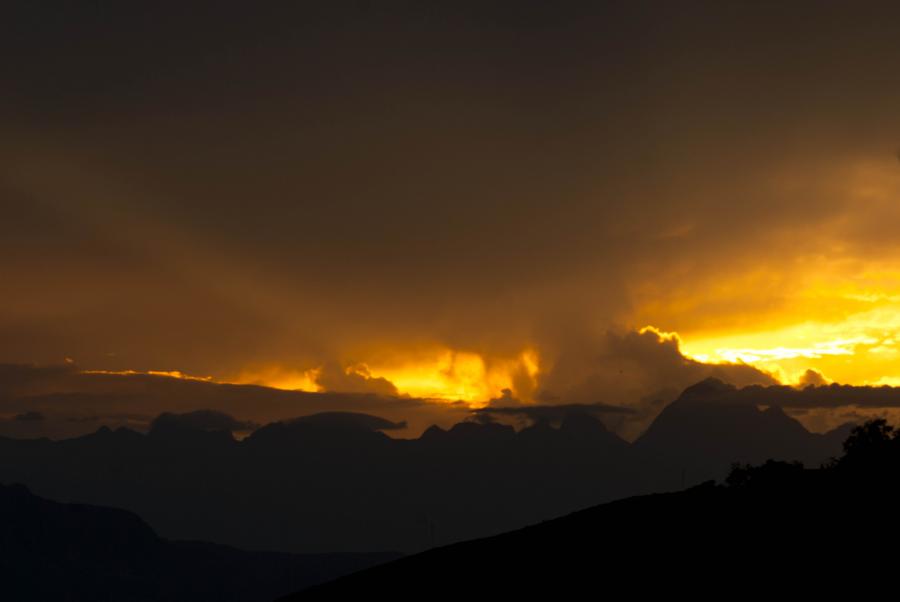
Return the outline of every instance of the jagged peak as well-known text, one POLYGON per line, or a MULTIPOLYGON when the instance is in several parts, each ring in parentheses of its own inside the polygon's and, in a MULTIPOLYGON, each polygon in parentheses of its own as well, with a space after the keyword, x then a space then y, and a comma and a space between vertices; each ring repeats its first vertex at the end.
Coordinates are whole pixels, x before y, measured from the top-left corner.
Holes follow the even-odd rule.
POLYGON ((679 399, 702 399, 717 395, 729 394, 737 390, 735 386, 725 382, 715 377, 707 377, 707 378, 686 388, 679 397, 679 399))

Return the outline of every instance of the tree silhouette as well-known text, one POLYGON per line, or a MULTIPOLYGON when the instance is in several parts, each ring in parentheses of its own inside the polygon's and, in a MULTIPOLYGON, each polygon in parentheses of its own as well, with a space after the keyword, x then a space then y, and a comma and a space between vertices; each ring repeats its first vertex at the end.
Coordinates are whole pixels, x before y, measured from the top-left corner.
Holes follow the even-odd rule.
POLYGON ((843 444, 844 455, 835 464, 834 468, 851 468, 855 470, 880 470, 890 464, 896 464, 900 456, 900 433, 883 418, 868 421, 854 428, 843 444))
POLYGON ((871 419, 854 428, 843 444, 843 456, 832 459, 821 466, 822 471, 807 471, 800 462, 789 462, 770 460, 759 466, 736 463, 732 464, 730 472, 725 480, 727 486, 733 488, 759 488, 782 487, 797 483, 811 472, 821 472, 824 477, 842 475, 858 481, 885 487, 893 483, 887 477, 900 469, 900 431, 889 424, 885 418, 871 419))
POLYGON ((747 464, 733 463, 730 472, 725 481, 729 487, 753 487, 778 485, 795 480, 804 470, 804 465, 797 461, 791 462, 777 461, 770 459, 760 466, 754 466, 747 464))

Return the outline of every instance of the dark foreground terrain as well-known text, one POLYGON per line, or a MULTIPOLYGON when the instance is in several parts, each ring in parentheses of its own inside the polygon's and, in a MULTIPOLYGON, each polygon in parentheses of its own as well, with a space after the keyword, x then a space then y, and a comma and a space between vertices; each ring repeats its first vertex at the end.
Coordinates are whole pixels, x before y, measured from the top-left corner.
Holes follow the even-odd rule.
POLYGON ((605 504, 505 534, 446 546, 401 559, 395 554, 346 555, 305 555, 245 551, 215 544, 163 540, 134 513, 110 508, 53 502, 34 495, 22 485, 0 486, 0 580, 3 600, 151 601, 156 600, 348 600, 374 598, 411 599, 500 596, 504 599, 540 593, 559 599, 630 595, 655 592, 715 599, 749 593, 772 596, 865 590, 872 578, 893 575, 897 546, 892 527, 900 502, 896 476, 900 467, 900 436, 883 421, 872 421, 851 431, 841 456, 814 470, 795 462, 771 461, 757 466, 734 464, 724 484, 708 482, 683 491, 640 496, 605 504))
POLYGON ((22 485, 0 486, 0 600, 19 601, 158 601, 262 601, 395 558, 397 554, 348 554, 304 555, 267 552, 251 552, 209 543, 163 540, 137 516, 127 511, 95 506, 57 503, 35 496, 22 485))
POLYGON ((559 599, 599 599, 611 595, 639 596, 652 592, 707 598, 726 599, 749 593, 771 597, 845 591, 866 592, 873 581, 895 575, 898 544, 894 527, 900 505, 897 475, 900 468, 900 439, 880 420, 857 428, 846 442, 844 456, 817 470, 804 469, 799 463, 771 462, 755 467, 736 465, 723 486, 710 482, 679 492, 641 496, 609 503, 506 534, 435 549, 356 573, 284 598, 283 602, 298 600, 353 600, 384 592, 394 599, 419 599, 427 593, 450 599, 501 597, 507 599, 540 593, 559 599))

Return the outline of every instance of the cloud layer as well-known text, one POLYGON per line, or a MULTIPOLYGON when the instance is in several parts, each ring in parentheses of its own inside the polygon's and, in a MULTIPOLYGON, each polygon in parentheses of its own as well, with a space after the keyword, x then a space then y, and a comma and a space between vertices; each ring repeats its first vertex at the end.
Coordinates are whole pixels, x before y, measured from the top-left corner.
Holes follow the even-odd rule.
MULTIPOLYGON (((865 314, 852 335, 879 339, 869 348, 893 349, 892 333, 876 333, 885 315, 900 316, 900 251, 894 231, 900 182, 898 165, 900 26, 893 8, 869 11, 836 3, 797 2, 776 6, 729 2, 623 4, 519 0, 445 3, 310 3, 245 11, 202 1, 189 16, 161 7, 74 10, 68 3, 13 3, 0 29, 0 74, 10 85, 0 101, 0 254, 0 279, 13 284, 0 299, 0 361, 55 364, 69 357, 89 369, 174 371, 231 379, 254 365, 303 372, 324 366, 325 389, 394 393, 382 373, 345 370, 350 366, 394 368, 435 349, 478 355, 489 369, 535 349, 549 370, 542 384, 549 394, 588 400, 598 390, 652 394, 660 376, 707 375, 705 369, 645 358, 662 372, 633 367, 641 353, 665 354, 625 335, 607 339, 608 328, 629 331, 650 323, 694 341, 761 330, 775 334, 757 347, 776 348, 787 327, 812 321, 812 333, 865 314), (627 357, 624 367, 585 365, 584 357, 627 357)), ((867 371, 827 357, 813 367, 835 381, 861 383, 896 376, 896 356, 866 354, 867 371)), ((787 366, 790 378, 811 367, 799 361, 787 366)), ((534 384, 520 374, 517 395, 534 384)), ((829 341, 847 339, 838 327, 829 341)))

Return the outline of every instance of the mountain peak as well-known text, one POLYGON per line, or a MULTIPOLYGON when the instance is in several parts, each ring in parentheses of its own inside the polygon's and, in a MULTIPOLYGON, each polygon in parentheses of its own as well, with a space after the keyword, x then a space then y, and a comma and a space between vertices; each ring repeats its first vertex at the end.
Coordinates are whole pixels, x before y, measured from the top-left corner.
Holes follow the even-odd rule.
POLYGON ((679 397, 679 399, 706 399, 715 395, 726 395, 732 393, 737 390, 735 386, 714 377, 709 377, 686 388, 679 397))

